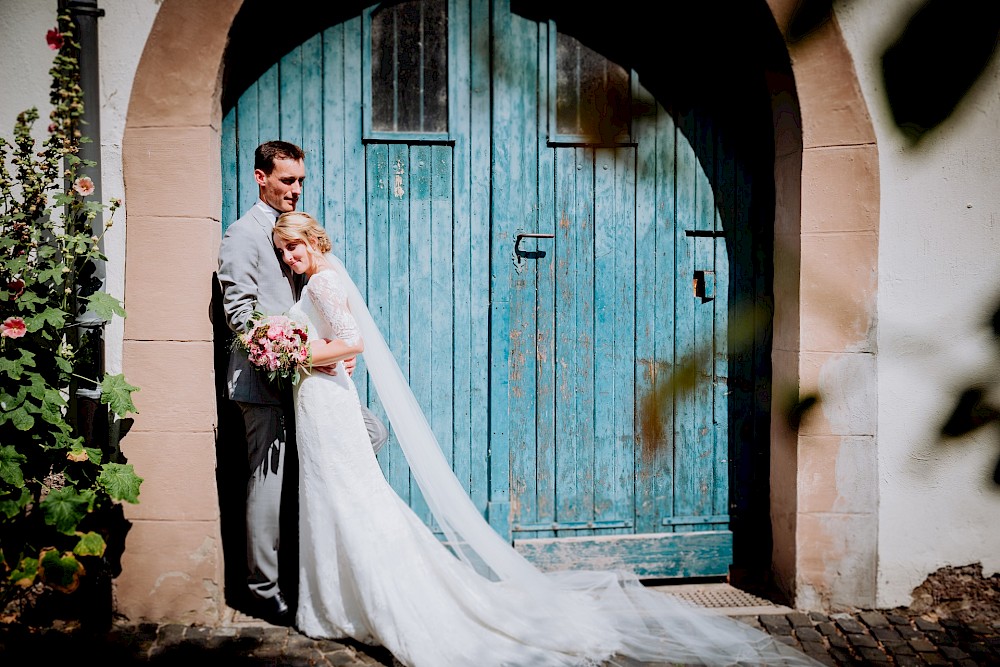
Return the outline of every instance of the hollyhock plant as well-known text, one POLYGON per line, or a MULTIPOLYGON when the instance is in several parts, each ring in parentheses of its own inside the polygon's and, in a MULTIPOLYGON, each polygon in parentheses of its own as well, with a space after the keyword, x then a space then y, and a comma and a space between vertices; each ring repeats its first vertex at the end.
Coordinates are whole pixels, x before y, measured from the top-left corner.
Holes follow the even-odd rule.
POLYGON ((137 503, 141 479, 122 454, 118 439, 129 430, 120 426, 128 414, 137 412, 130 395, 139 388, 128 383, 123 374, 107 373, 103 363, 103 325, 126 314, 122 305, 95 277, 95 271, 105 259, 101 246, 120 202, 105 205, 97 196, 97 184, 83 172, 100 166, 80 156, 86 128, 80 69, 80 46, 75 40, 75 25, 69 14, 60 14, 57 28, 41 34, 53 52, 48 120, 43 124, 37 105, 17 113, 13 133, 0 133, 0 367, 0 537, 0 620, 43 610, 31 606, 53 591, 80 596, 69 606, 55 599, 51 609, 69 607, 91 615, 111 597, 110 582, 119 566, 113 559, 124 550, 124 532, 120 523, 121 503, 137 503), (48 132, 44 139, 36 139, 35 125, 48 132))

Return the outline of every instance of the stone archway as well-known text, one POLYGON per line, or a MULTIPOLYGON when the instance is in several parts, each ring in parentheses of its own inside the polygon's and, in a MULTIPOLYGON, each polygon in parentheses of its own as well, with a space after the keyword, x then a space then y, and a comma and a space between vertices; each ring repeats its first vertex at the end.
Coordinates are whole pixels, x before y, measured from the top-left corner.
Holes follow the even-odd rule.
MULTIPOLYGON (((142 390, 134 397, 139 413, 122 449, 145 479, 140 505, 125 507, 131 526, 121 572, 115 583, 117 610, 130 619, 217 625, 225 614, 219 508, 215 477, 216 410, 211 289, 221 231, 220 104, 222 66, 229 30, 244 0, 163 0, 136 73, 122 147, 127 213, 124 370, 142 390)), ((820 370, 846 365, 873 377, 878 205, 878 175, 876 141, 850 58, 835 21, 830 21, 807 42, 789 46, 794 80, 774 81, 777 192, 773 369, 775 384, 805 391, 820 385, 820 370), (828 312, 828 285, 840 285, 838 312, 828 312)), ((798 603, 813 608, 874 601, 877 516, 870 502, 863 512, 833 511, 837 488, 818 474, 862 438, 874 442, 874 424, 839 421, 824 414, 809 420, 797 434, 787 430, 778 419, 772 422, 772 507, 775 570, 779 584, 798 603), (870 536, 859 551, 856 541, 849 552, 843 545, 860 534, 870 536)), ((777 25, 783 30, 795 2, 768 0, 777 25)))
MULTIPOLYGON (((879 173, 876 137, 851 57, 834 16, 801 41, 787 44, 794 81, 772 81, 775 140, 775 299, 771 444, 771 508, 773 539, 773 570, 777 584, 800 609, 875 608, 877 555, 877 484, 855 485, 830 473, 843 465, 861 474, 877 470, 876 414, 870 406, 876 405, 876 313, 879 209, 879 173), (790 399, 781 388, 802 397, 818 392, 829 397, 846 378, 852 378, 854 393, 845 392, 810 414, 795 433, 781 417, 790 399)), ((779 29, 785 36, 796 2, 767 0, 779 29)))

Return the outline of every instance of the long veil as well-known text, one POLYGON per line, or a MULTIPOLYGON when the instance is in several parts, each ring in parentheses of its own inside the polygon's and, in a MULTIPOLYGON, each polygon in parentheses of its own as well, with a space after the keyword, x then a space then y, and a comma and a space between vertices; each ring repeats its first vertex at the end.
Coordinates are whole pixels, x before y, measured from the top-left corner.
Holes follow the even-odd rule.
POLYGON ((437 525, 441 528, 453 553, 483 576, 515 590, 524 597, 522 608, 544 610, 557 621, 552 627, 568 626, 591 629, 595 635, 606 636, 615 653, 604 665, 635 665, 635 661, 714 665, 816 665, 820 663, 749 625, 644 587, 631 572, 577 571, 546 572, 539 571, 489 526, 451 469, 422 410, 367 307, 366 302, 343 263, 335 255, 327 254, 327 259, 341 275, 349 306, 363 336, 365 365, 400 446, 437 525))

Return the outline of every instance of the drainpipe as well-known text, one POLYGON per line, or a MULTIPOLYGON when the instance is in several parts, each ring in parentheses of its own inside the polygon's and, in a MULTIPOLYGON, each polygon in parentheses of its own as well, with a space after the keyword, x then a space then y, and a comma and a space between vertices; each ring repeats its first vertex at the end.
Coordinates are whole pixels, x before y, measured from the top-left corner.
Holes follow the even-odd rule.
MULTIPOLYGON (((103 201, 101 184, 100 79, 98 41, 98 19, 106 13, 97 6, 97 0, 59 0, 60 9, 68 10, 76 29, 76 37, 80 46, 79 65, 84 107, 80 127, 81 134, 91 141, 80 145, 79 157, 85 161, 94 161, 95 167, 81 166, 80 175, 89 176, 94 184, 94 193, 88 198, 92 201, 103 201)), ((108 444, 108 407, 100 403, 101 389, 88 383, 80 383, 70 397, 70 412, 78 433, 84 437, 85 445, 104 449, 108 444)), ((93 361, 85 368, 86 375, 100 381, 104 374, 104 323, 88 312, 76 317, 78 337, 78 354, 93 361)), ((106 265, 97 259, 83 270, 77 289, 78 297, 85 288, 84 296, 104 288, 106 279, 106 265)), ((100 251, 104 254, 103 232, 104 228, 102 213, 98 213, 92 222, 92 235, 101 238, 100 251)))

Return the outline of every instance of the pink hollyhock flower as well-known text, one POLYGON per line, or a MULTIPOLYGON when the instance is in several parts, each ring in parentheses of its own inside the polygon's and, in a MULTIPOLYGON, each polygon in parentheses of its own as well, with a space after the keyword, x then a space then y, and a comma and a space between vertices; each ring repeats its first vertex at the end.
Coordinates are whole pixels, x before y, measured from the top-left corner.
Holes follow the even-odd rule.
POLYGON ((74 182, 73 189, 82 196, 88 196, 94 193, 95 189, 94 183, 90 177, 85 176, 79 178, 74 182))
POLYGON ((0 326, 0 336, 12 338, 19 338, 25 335, 26 331, 26 325, 23 319, 19 317, 8 317, 0 326))
POLYGON ((8 282, 7 287, 8 291, 14 292, 9 299, 15 299, 23 293, 25 286, 25 282, 19 278, 8 282))
POLYGON ((63 36, 58 29, 59 28, 49 29, 46 35, 46 40, 48 45, 51 50, 58 50, 62 47, 64 40, 63 36))

